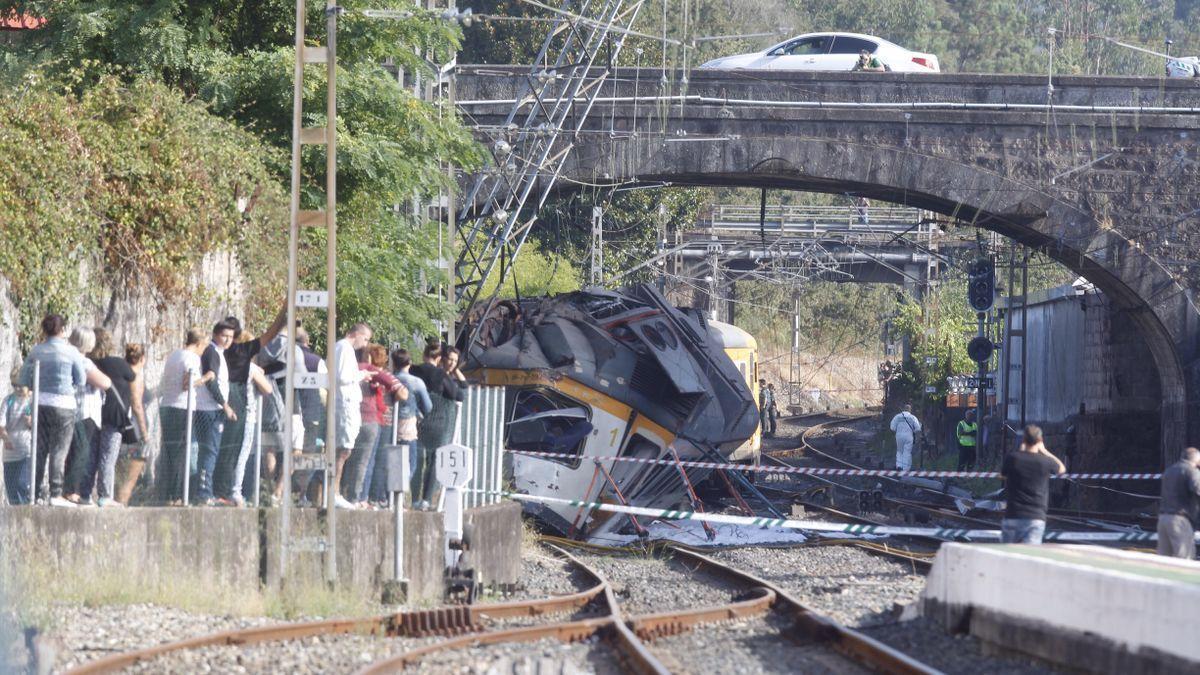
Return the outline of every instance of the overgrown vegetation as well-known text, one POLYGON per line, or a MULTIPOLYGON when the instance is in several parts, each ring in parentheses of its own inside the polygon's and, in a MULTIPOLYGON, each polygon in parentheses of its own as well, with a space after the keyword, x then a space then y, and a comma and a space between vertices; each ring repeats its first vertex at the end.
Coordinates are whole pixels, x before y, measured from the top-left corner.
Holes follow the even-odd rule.
MULTIPOLYGON (((8 107, 21 105, 22 97, 67 89, 96 106, 88 112, 101 119, 121 114, 120 100, 98 98, 98 92, 128 88, 169 94, 195 111, 190 123, 244 132, 221 147, 224 165, 244 170, 245 163, 227 146, 240 143, 259 182, 212 185, 193 218, 173 221, 169 226, 188 235, 158 240, 163 260, 195 261, 210 248, 228 243, 192 224, 232 214, 221 226, 243 227, 235 207, 239 197, 286 195, 291 128, 294 3, 289 0, 224 0, 196 4, 181 0, 92 0, 40 1, 0 0, 0 14, 19 12, 47 19, 46 25, 19 38, 0 63, 8 107)), ((387 60, 411 73, 432 73, 423 56, 444 63, 459 46, 459 28, 427 12, 405 20, 372 20, 356 11, 364 7, 410 9, 411 3, 346 0, 339 30, 338 220, 339 226, 339 322, 371 321, 383 340, 427 330, 449 308, 424 290, 441 278, 435 247, 437 239, 422 220, 392 206, 426 203, 451 180, 447 165, 471 168, 482 159, 478 147, 450 110, 417 100, 383 64, 387 60)), ((154 205, 160 186, 128 171, 127 202, 146 205, 143 209, 119 208, 108 214, 109 224, 80 216, 54 227, 72 256, 83 257, 101 246, 125 246, 126 241, 109 243, 108 236, 156 230, 177 204, 154 205)), ((156 175, 208 177, 210 155, 181 153, 169 158, 174 164, 155 165, 174 144, 207 143, 206 137, 153 142, 153 133, 176 134, 186 129, 129 125, 120 129, 125 161, 155 167, 156 175)), ((260 251, 259 259, 241 261, 253 276, 276 280, 286 273, 286 248, 274 234, 286 235, 288 215, 275 213, 270 236, 239 252, 260 251)), ((309 147, 304 154, 303 208, 323 207, 324 161, 322 148, 309 147)), ((324 124, 325 69, 313 67, 305 73, 305 127, 324 124)), ((303 284, 307 287, 323 287, 323 234, 307 233, 303 284)), ((278 285, 266 284, 250 300, 251 320, 262 319, 277 307, 278 285)), ((47 298, 29 297, 20 309, 33 317, 70 295, 60 283, 47 298)), ((323 4, 309 2, 308 35, 313 44, 324 41, 323 4)), ((49 267, 41 250, 4 236, 10 254, 49 267)), ((69 167, 45 162, 32 174, 53 181, 71 181, 69 167)), ((106 273, 127 274, 137 270, 135 258, 119 255, 104 260, 106 273)), ((13 194, 0 203, 3 236, 16 220, 8 215, 23 198, 13 194)), ((45 223, 59 206, 51 204, 25 216, 25 222, 45 223)), ((171 299, 182 299, 179 287, 162 288, 171 299)), ((3 152, 36 152, 35 137, 26 150, 5 148, 3 152)))
POLYGON ((234 124, 211 115, 199 103, 186 101, 181 93, 151 79, 135 78, 127 83, 105 75, 89 86, 72 88, 70 79, 45 79, 31 72, 16 90, 0 96, 0 204, 0 263, 21 318, 20 337, 26 343, 37 337, 36 325, 45 309, 72 314, 97 277, 112 287, 147 285, 163 297, 190 299, 191 274, 200 258, 217 250, 234 249, 245 267, 256 271, 246 279, 257 297, 276 293, 284 273, 264 255, 280 246, 287 215, 285 197, 268 163, 275 151, 234 124), (243 211, 238 211, 238 196, 247 198, 243 211))

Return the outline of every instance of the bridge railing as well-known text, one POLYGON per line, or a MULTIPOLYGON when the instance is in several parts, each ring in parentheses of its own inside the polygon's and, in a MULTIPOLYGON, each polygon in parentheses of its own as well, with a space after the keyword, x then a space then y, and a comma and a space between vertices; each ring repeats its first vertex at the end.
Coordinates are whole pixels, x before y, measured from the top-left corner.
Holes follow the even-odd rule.
POLYGON ((762 231, 771 234, 805 238, 843 235, 868 236, 874 233, 890 236, 901 234, 910 237, 926 239, 935 231, 935 226, 921 209, 891 206, 806 206, 784 205, 767 206, 764 217, 758 205, 720 205, 701 215, 695 235, 712 234, 752 235, 760 232, 760 217, 762 231))

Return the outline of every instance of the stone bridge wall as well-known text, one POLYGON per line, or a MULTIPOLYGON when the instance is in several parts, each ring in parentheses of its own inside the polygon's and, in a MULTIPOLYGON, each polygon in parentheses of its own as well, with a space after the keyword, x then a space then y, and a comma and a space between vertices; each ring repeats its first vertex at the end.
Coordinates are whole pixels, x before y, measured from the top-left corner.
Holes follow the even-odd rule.
MULTIPOLYGON (((1041 251, 1092 281, 1111 301, 1116 322, 1132 328, 1149 349, 1161 378, 1160 426, 1165 456, 1173 456, 1186 437, 1200 434, 1200 354, 1200 317, 1191 295, 1199 287, 1200 214, 1200 89, 1194 82, 1156 78, 1055 78, 1051 108, 1047 108, 1047 79, 1034 76, 693 72, 685 89, 674 75, 666 93, 700 98, 633 101, 631 95, 657 96, 660 72, 625 70, 616 72, 578 135, 562 171, 564 182, 741 186, 850 194, 932 210, 1002 234, 1041 251), (1120 110, 1093 106, 1133 106, 1120 110)), ((458 89, 459 100, 514 98, 520 80, 496 69, 463 67, 458 89)), ((468 109, 484 138, 503 138, 519 149, 522 137, 502 128, 511 103, 469 104, 468 109)))

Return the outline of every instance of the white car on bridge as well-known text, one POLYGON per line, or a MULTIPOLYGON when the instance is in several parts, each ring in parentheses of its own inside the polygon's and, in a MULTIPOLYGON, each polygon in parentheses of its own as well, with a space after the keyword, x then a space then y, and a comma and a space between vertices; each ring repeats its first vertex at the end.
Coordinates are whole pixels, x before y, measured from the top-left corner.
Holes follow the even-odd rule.
POLYGON ((851 33, 812 33, 797 36, 760 52, 719 58, 702 64, 699 68, 725 70, 739 69, 783 71, 850 71, 854 68, 862 51, 870 52, 888 70, 896 72, 938 72, 940 68, 938 58, 933 54, 914 52, 874 36, 851 33))

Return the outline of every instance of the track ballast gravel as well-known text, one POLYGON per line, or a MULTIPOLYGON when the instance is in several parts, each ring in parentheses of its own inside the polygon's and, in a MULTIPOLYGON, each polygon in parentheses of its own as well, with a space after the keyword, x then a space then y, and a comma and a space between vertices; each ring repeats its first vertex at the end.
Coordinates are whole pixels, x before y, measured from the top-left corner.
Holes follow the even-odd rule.
POLYGON ((693 571, 681 563, 657 557, 584 554, 576 553, 576 557, 606 577, 625 615, 650 614, 675 610, 724 605, 732 601, 733 589, 729 584, 706 573, 693 571))

